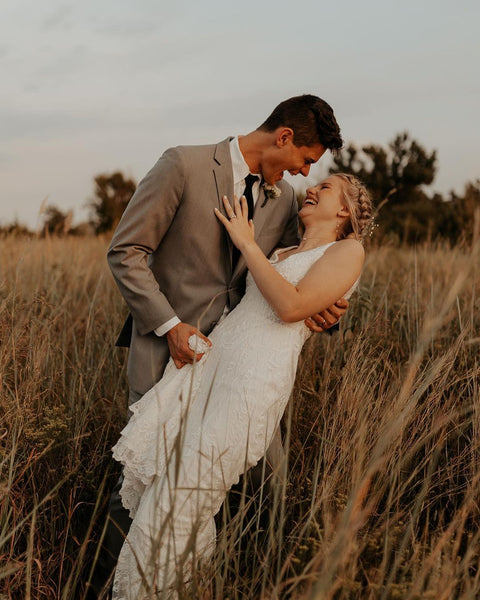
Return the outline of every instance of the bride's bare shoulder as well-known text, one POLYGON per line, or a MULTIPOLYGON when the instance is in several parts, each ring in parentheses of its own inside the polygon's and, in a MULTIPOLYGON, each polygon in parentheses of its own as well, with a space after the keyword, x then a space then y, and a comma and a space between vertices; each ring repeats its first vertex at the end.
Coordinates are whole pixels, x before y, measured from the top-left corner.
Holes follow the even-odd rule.
POLYGON ((365 251, 363 246, 359 240, 352 238, 347 238, 337 242, 328 248, 325 255, 342 257, 348 255, 351 259, 356 258, 363 261, 365 255, 365 251))
POLYGON ((360 241, 352 237, 349 237, 338 241, 330 246, 328 249, 329 252, 341 251, 342 252, 353 252, 365 254, 364 247, 360 241))

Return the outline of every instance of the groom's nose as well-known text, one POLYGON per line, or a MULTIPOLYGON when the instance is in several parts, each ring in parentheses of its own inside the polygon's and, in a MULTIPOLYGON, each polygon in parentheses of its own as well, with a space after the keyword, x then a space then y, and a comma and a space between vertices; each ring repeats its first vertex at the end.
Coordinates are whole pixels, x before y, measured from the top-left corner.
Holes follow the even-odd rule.
POLYGON ((311 165, 309 164, 307 165, 306 165, 302 168, 300 170, 301 174, 306 177, 309 173, 311 165))
POLYGON ((297 175, 300 173, 304 176, 306 177, 309 173, 311 165, 309 164, 298 168, 290 169, 289 172, 292 175, 297 175))

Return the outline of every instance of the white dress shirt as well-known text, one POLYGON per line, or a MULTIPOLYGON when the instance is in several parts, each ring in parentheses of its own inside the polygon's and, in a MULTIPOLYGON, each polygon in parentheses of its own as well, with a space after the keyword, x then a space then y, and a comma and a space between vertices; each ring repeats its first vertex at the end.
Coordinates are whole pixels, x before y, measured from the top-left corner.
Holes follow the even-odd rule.
MULTIPOLYGON (((239 146, 238 137, 234 137, 230 142, 230 151, 232 163, 232 169, 234 189, 234 193, 239 199, 243 194, 245 187, 245 178, 250 172, 249 167, 244 158, 239 146)), ((155 334, 159 336, 165 335, 168 331, 181 322, 179 318, 175 316, 154 330, 155 334)), ((253 173, 253 175, 257 175, 258 179, 252 186, 252 193, 254 204, 255 205, 259 197, 260 189, 261 175, 253 173)), ((228 313, 227 306, 222 318, 228 313)), ((229 198, 230 202, 233 203, 233 198, 229 198)))
MULTIPOLYGON (((230 142, 230 150, 232 162, 232 168, 234 187, 234 193, 239 199, 243 194, 245 187, 245 179, 250 172, 249 167, 244 158, 241 152, 239 145, 238 137, 234 137, 230 142)), ((252 173, 252 175, 256 175, 259 179, 252 185, 252 193, 254 205, 255 205, 258 199, 260 191, 260 183, 262 178, 260 174, 252 173)), ((232 202, 234 198, 230 198, 230 202, 232 202)))

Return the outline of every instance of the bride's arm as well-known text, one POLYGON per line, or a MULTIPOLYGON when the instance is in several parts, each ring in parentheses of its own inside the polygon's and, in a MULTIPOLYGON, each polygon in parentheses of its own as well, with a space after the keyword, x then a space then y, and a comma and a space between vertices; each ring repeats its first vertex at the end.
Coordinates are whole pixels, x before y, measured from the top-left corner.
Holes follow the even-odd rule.
POLYGON ((331 306, 349 290, 360 274, 364 259, 364 251, 362 245, 356 240, 346 239, 330 247, 325 253, 309 270, 303 279, 295 286, 282 277, 270 263, 254 240, 254 231, 253 222, 248 222, 246 201, 243 197, 240 205, 235 197, 234 210, 228 205, 228 200, 224 199, 227 215, 234 218, 227 219, 216 209, 216 216, 222 221, 234 243, 242 253, 247 265, 260 291, 282 321, 291 322, 300 321, 331 306))

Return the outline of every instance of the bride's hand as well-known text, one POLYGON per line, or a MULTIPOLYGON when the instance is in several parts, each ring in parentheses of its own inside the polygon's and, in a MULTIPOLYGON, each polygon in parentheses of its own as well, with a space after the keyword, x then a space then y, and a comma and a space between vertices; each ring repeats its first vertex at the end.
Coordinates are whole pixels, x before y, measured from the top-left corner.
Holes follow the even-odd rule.
POLYGON ((248 219, 248 207, 246 198, 242 196, 240 203, 235 195, 234 198, 234 207, 231 206, 226 196, 224 196, 223 201, 227 218, 215 207, 215 214, 225 227, 231 238, 233 243, 241 252, 248 245, 254 242, 254 228, 253 221, 248 219))

